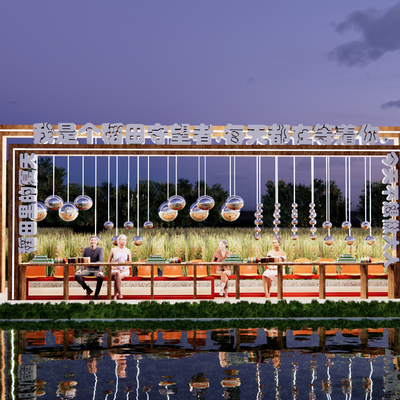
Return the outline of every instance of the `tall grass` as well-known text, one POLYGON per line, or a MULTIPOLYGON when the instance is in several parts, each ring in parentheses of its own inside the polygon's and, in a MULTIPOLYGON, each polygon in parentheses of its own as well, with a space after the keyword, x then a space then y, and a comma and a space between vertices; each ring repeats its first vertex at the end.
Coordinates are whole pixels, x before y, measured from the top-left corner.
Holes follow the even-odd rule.
MULTIPOLYGON (((140 233, 144 240, 142 246, 134 246, 133 241, 136 232, 121 229, 119 233, 125 233, 128 238, 127 247, 132 250, 133 261, 139 261, 147 258, 152 254, 159 254, 166 258, 175 257, 180 257, 183 262, 196 258, 200 258, 207 262, 211 261, 221 239, 227 239, 229 246, 229 250, 243 258, 265 256, 272 247, 272 239, 273 233, 271 228, 263 229, 260 240, 254 240, 254 228, 196 228, 188 229, 180 228, 174 229, 154 228, 150 230, 143 229, 140 233)), ((280 230, 281 244, 281 249, 286 252, 288 261, 298 258, 307 258, 314 261, 320 258, 331 258, 336 259, 342 254, 352 254, 357 258, 364 256, 369 256, 373 258, 383 259, 383 246, 385 245, 380 228, 375 228, 372 233, 376 238, 376 243, 372 247, 366 244, 365 239, 369 232, 358 228, 353 228, 351 232, 356 239, 354 246, 348 246, 344 240, 349 232, 339 228, 331 228, 331 235, 336 240, 332 246, 327 246, 323 241, 328 232, 319 227, 317 234, 317 240, 313 241, 309 238, 311 232, 306 228, 300 228, 298 232, 298 240, 292 240, 290 228, 280 230)), ((39 228, 37 236, 38 244, 38 250, 36 254, 51 257, 63 257, 67 258, 81 256, 84 248, 88 246, 90 234, 74 233, 70 229, 56 228, 39 228)), ((100 244, 104 249, 105 261, 113 246, 112 241, 115 231, 103 231, 98 234, 101 238, 100 244)))

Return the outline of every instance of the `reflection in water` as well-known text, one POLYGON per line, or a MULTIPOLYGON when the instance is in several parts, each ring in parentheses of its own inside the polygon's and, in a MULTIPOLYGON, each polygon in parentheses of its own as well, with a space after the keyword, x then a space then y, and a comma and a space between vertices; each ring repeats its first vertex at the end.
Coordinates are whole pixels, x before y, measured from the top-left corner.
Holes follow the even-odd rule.
POLYGON ((0 331, 1 356, 0 373, 0 399, 52 399, 56 397, 63 399, 167 399, 189 398, 204 399, 287 399, 316 398, 337 399, 375 399, 399 397, 398 361, 400 346, 400 330, 393 328, 388 329, 328 330, 320 327, 317 332, 304 327, 300 330, 282 332, 277 329, 218 329, 207 331, 147 331, 140 329, 117 331, 108 328, 105 332, 89 329, 54 331, 0 331))

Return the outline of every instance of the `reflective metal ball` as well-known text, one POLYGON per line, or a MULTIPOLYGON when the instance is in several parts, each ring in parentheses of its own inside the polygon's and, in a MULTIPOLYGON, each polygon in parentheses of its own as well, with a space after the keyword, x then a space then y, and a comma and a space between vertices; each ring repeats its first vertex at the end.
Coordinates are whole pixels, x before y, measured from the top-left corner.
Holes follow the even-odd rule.
POLYGON ((361 224, 361 228, 364 229, 369 229, 370 227, 370 222, 366 221, 363 221, 361 224))
POLYGON ((241 209, 244 205, 244 201, 240 196, 234 195, 233 196, 229 196, 226 201, 226 205, 229 209, 237 211, 241 209))
POLYGON ((298 206, 298 204, 296 203, 292 203, 291 207, 292 205, 292 208, 297 208, 298 206))
POLYGON ((146 221, 143 226, 144 226, 145 229, 152 229, 153 227, 153 223, 150 221, 146 221))
POLYGON ((309 218, 314 219, 316 218, 317 214, 315 211, 316 210, 311 209, 310 211, 309 218))
POLYGON ((263 207, 263 203, 257 203, 257 209, 262 211, 263 207))
POLYGON ((185 207, 186 203, 185 199, 182 196, 176 195, 172 196, 171 196, 168 201, 168 205, 172 210, 176 210, 177 211, 182 209, 185 207))
POLYGON ((376 241, 375 237, 370 235, 369 236, 368 235, 366 239, 365 239, 367 244, 370 245, 374 245, 376 241))
POLYGON ((256 240, 260 240, 261 238, 261 237, 260 233, 255 233, 254 237, 256 240))
POLYGON ((282 222, 278 219, 274 219, 273 223, 274 225, 278 225, 282 222))
POLYGON ((332 228, 332 223, 329 221, 324 221, 322 225, 322 226, 324 229, 328 229, 332 228))
POLYGON ((160 205, 158 210, 158 214, 161 219, 166 222, 170 222, 174 220, 177 216, 179 211, 173 210, 169 207, 168 202, 165 202, 160 205))
POLYGON ((114 226, 113 222, 109 221, 106 221, 104 224, 104 228, 107 229, 112 229, 114 226))
POLYGON ((281 207, 281 204, 279 203, 275 203, 274 206, 276 209, 281 207))
POLYGON ((331 245, 334 243, 334 238, 331 236, 326 236, 324 239, 325 244, 330 246, 331 245))
POLYGON ((317 223, 316 219, 312 218, 314 219, 310 219, 309 224, 311 225, 315 225, 317 223))
POLYGON ((113 236, 112 241, 112 242, 115 246, 119 243, 117 243, 118 239, 118 236, 113 236))
POLYGON ((292 240, 297 240, 298 239, 298 235, 295 233, 293 233, 291 237, 292 240))
MULTIPOLYGON (((45 205, 41 202, 36 202, 37 211, 37 215, 36 218, 29 218, 33 221, 37 221, 37 222, 41 221, 46 218, 47 214, 47 209, 45 205)), ((32 204, 34 204, 33 202, 32 204)))
POLYGON ((200 196, 197 201, 198 207, 203 210, 210 210, 214 207, 215 203, 214 199, 211 196, 205 195, 201 196, 200 196))
POLYGON ((317 237, 315 233, 311 233, 310 238, 312 240, 316 240, 317 238, 317 237))
POLYGON ((351 224, 349 221, 344 221, 341 226, 343 227, 341 228, 348 230, 346 229, 350 229, 352 225, 351 224))
POLYGON ((296 211, 292 211, 291 216, 292 218, 296 218, 297 219, 298 218, 298 214, 297 209, 296 211))
POLYGON ((311 208, 315 208, 315 203, 309 203, 309 207, 311 208))
POLYGON ((273 214, 273 217, 277 219, 281 218, 280 217, 280 212, 276 212, 276 210, 273 214))
POLYGON ((74 203, 74 204, 79 210, 84 211, 88 210, 92 207, 93 203, 92 199, 88 196, 84 195, 82 195, 75 198, 74 203))
POLYGON ((314 233, 317 231, 317 227, 313 226, 310 228, 310 230, 313 234, 314 233))
POLYGON ((254 230, 256 231, 254 232, 260 232, 261 231, 261 227, 259 226, 255 226, 254 230))
POLYGON ((126 221, 124 224, 124 228, 127 229, 131 229, 135 226, 134 225, 131 221, 126 221))
POLYGON ((221 208, 221 216, 225 221, 232 222, 238 219, 240 215, 240 211, 238 210, 233 210, 229 208, 228 208, 226 204, 224 204, 221 208))
POLYGON ((205 220, 208 216, 209 215, 209 211, 208 210, 204 210, 199 208, 197 203, 193 203, 190 208, 190 210, 189 214, 192 219, 197 222, 201 222, 205 220))
POLYGON ((59 217, 63 220, 67 222, 70 222, 74 220, 78 217, 79 213, 78 209, 75 206, 72 202, 67 202, 62 205, 62 207, 58 210, 59 214, 59 217))
POLYGON ((58 210, 63 205, 63 201, 61 197, 59 196, 53 195, 55 196, 48 196, 45 200, 44 205, 50 210, 58 210))
POLYGON ((293 226, 291 229, 291 230, 293 233, 297 233, 298 231, 298 227, 297 226, 293 226))
POLYGON ((96 237, 99 243, 100 243, 101 239, 100 237, 96 235, 96 237))
POLYGON ((297 225, 298 224, 298 220, 294 218, 293 220, 292 218, 291 224, 293 225, 297 225))
POLYGON ((345 242, 349 245, 353 245, 355 242, 355 238, 353 236, 349 235, 347 237, 346 235, 345 242))
POLYGON ((139 235, 138 235, 134 237, 133 240, 134 244, 137 246, 143 245, 142 244, 143 242, 143 238, 139 235))
POLYGON ((274 233, 278 233, 280 230, 281 229, 277 226, 274 226, 273 231, 274 233))
POLYGON ((256 219, 254 222, 254 224, 258 226, 263 224, 263 220, 261 219, 256 219))

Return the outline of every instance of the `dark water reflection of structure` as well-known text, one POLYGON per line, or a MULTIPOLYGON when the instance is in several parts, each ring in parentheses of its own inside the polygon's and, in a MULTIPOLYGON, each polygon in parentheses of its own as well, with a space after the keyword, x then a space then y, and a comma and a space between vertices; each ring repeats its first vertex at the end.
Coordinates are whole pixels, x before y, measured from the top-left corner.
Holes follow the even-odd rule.
POLYGON ((57 397, 63 399, 221 399, 310 399, 366 399, 399 398, 398 366, 400 343, 400 330, 396 328, 378 329, 328 330, 320 327, 317 332, 305 327, 299 331, 257 328, 247 329, 217 329, 205 331, 145 331, 138 329, 130 329, 125 331, 72 329, 54 331, 1 331, 1 386, 0 399, 53 399, 57 397))

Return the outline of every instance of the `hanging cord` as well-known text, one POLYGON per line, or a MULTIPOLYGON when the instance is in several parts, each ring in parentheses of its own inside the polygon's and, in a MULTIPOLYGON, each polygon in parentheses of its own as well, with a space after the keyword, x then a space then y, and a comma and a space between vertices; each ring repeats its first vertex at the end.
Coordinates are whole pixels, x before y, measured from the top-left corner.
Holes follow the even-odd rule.
POLYGON ((127 191, 127 206, 128 208, 127 213, 128 221, 130 221, 130 156, 128 156, 128 174, 127 191))
POLYGON ((364 221, 367 221, 367 157, 364 157, 364 194, 365 199, 364 206, 365 210, 364 217, 364 221))
POLYGON ((167 201, 169 198, 169 156, 167 156, 167 201))
POLYGON ((53 197, 55 194, 55 156, 53 156, 53 197))
MULTIPOLYGON (((331 222, 330 221, 330 158, 328 157, 326 157, 326 211, 327 221, 331 222)), ((328 234, 330 237, 330 227, 328 230, 328 234)))
POLYGON ((67 202, 69 202, 69 156, 67 156, 67 202))
POLYGON ((233 159, 233 194, 236 195, 236 156, 234 156, 233 159))
POLYGON ((347 165, 348 163, 347 158, 349 157, 345 157, 345 200, 345 220, 347 220, 347 202, 348 196, 347 192, 348 188, 347 177, 348 176, 347 169, 347 165))
POLYGON ((177 172, 177 156, 175 156, 175 195, 179 194, 178 193, 178 187, 177 172))
POLYGON ((349 188, 348 190, 349 194, 348 203, 348 212, 349 217, 348 221, 350 222, 349 231, 349 236, 351 236, 351 161, 350 163, 351 158, 349 156, 349 161, 348 170, 349 174, 348 183, 349 188))
POLYGON ((116 234, 118 237, 118 156, 116 156, 116 234))
POLYGON ((232 194, 231 187, 231 156, 229 156, 229 196, 233 195, 232 194))
POLYGON ((137 236, 139 236, 139 189, 140 185, 139 178, 139 156, 137 156, 137 236))
POLYGON ((200 156, 198 156, 198 198, 199 198, 201 193, 200 188, 200 156))
POLYGON ((275 203, 278 203, 278 158, 279 157, 275 156, 275 203))
POLYGON ((147 218, 148 222, 150 220, 149 215, 149 181, 150 163, 150 158, 148 155, 147 160, 147 170, 148 174, 147 179, 148 183, 147 188, 147 210, 148 210, 147 214, 147 218))
POLYGON ((110 156, 108 156, 108 221, 110 221, 110 156))
POLYGON ((97 156, 95 156, 95 204, 94 217, 95 231, 95 235, 97 235, 97 156))
POLYGON ((259 186, 258 193, 259 199, 258 197, 258 202, 261 203, 261 194, 262 190, 261 181, 261 174, 262 170, 261 165, 261 156, 259 156, 259 166, 258 170, 259 170, 258 174, 259 178, 259 186))
POLYGON ((82 195, 84 195, 84 156, 82 156, 82 195))
POLYGON ((371 174, 371 157, 369 157, 369 208, 370 216, 369 220, 370 224, 370 235, 372 235, 372 193, 371 174))
POLYGON ((311 203, 314 203, 314 156, 312 156, 311 159, 311 203))
POLYGON ((258 155, 255 160, 256 162, 256 200, 256 208, 257 210, 257 205, 259 196, 258 192, 259 188, 259 170, 258 155))
POLYGON ((296 166, 296 157, 293 157, 293 203, 297 202, 296 201, 296 189, 295 191, 296 185, 296 176, 295 172, 296 166))
POLYGON ((206 155, 204 158, 204 195, 206 195, 206 155))

